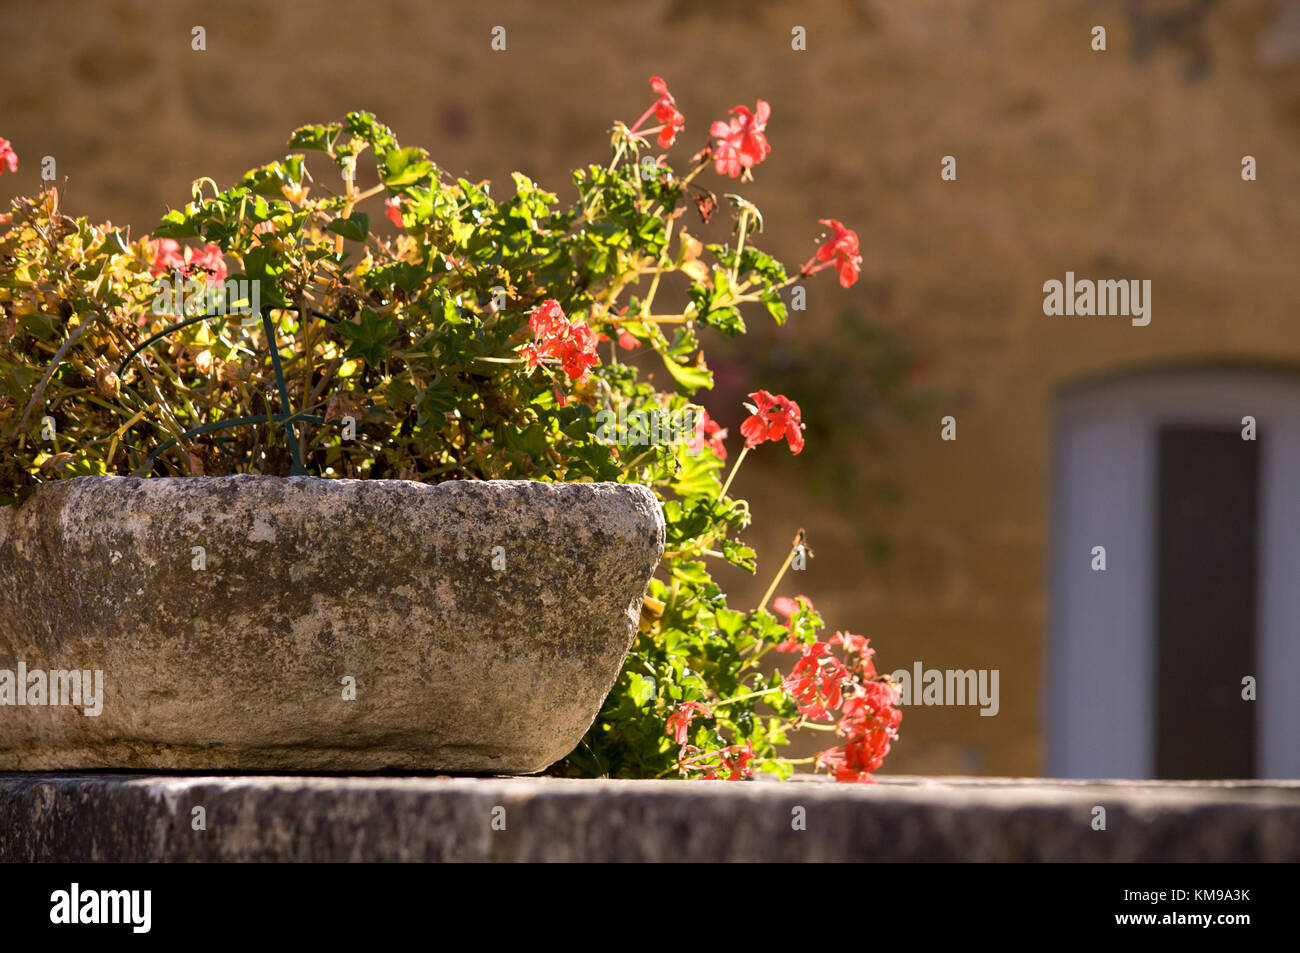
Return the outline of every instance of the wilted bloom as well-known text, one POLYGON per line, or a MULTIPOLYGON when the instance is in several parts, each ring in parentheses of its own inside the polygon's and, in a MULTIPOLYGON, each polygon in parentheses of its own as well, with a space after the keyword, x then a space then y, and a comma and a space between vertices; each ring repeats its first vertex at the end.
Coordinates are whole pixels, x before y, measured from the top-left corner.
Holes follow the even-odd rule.
POLYGON ((858 280, 862 258, 859 252, 859 239, 855 232, 836 220, 829 219, 818 221, 833 230, 833 235, 822 244, 814 256, 801 269, 801 275, 810 275, 833 265, 837 270, 842 287, 848 288, 858 280))
POLYGON ((678 745, 686 743, 689 726, 695 716, 712 717, 709 709, 699 702, 680 702, 669 716, 666 723, 666 732, 678 745))
POLYGON ((625 350, 633 350, 641 347, 641 342, 625 329, 620 328, 618 332, 617 342, 619 347, 625 350))
POLYGON ((745 437, 747 448, 754 449, 769 439, 775 442, 785 437, 793 454, 798 454, 804 446, 800 408, 797 403, 781 395, 773 395, 763 389, 748 395, 755 403, 745 405, 753 415, 741 424, 741 434, 745 437))
POLYGON ((117 398, 120 392, 120 381, 115 371, 105 364, 101 364, 96 368, 95 377, 95 390, 101 397, 110 398, 117 398))
POLYGON ((764 133, 766 123, 770 116, 770 105, 765 101, 758 99, 755 112, 751 114, 747 107, 738 106, 731 109, 732 117, 729 121, 715 121, 710 128, 710 135, 715 138, 713 153, 716 172, 734 178, 743 174, 748 178, 751 169, 763 160, 771 150, 764 133))
POLYGON ((16 173, 18 165, 18 156, 7 139, 0 138, 0 173, 6 167, 10 173, 16 173))

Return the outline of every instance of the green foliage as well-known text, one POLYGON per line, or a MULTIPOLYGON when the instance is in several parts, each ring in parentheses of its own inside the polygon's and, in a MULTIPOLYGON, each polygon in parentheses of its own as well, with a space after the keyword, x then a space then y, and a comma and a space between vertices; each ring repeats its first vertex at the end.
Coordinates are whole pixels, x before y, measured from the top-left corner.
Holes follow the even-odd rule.
POLYGON ((642 482, 663 500, 669 550, 651 584, 632 653, 590 734, 560 769, 568 773, 639 777, 672 774, 688 751, 707 768, 709 753, 752 744, 755 767, 784 776, 793 769, 777 752, 802 718, 777 673, 764 673, 757 660, 792 633, 767 610, 735 611, 711 579, 705 560, 720 558, 754 572, 757 555, 737 539, 750 520, 747 505, 722 494, 723 460, 706 444, 627 445, 598 439, 599 415, 641 411, 680 416, 712 381, 696 332, 704 325, 734 336, 745 332, 741 305, 761 302, 779 323, 786 318, 779 291, 791 281, 782 265, 753 246, 745 226, 761 222, 752 206, 740 204, 737 248, 700 245, 679 230, 692 179, 709 165, 707 157, 681 178, 662 160, 648 178, 636 161, 648 141, 617 126, 615 161, 575 172, 576 200, 570 205, 516 173, 513 197, 498 201, 487 184, 446 177, 423 149, 405 147, 369 113, 351 113, 341 122, 304 126, 289 138, 292 155, 253 170, 225 191, 200 179, 188 204, 167 213, 151 236, 133 242, 119 230, 62 215, 54 190, 15 201, 0 239, 0 503, 16 503, 41 482, 86 474, 190 475, 253 472, 287 475, 296 456, 309 472, 328 477, 642 482), (589 378, 573 380, 550 361, 532 367, 519 350, 534 339, 528 317, 546 299, 611 340, 589 378), (211 273, 166 256, 167 240, 229 270, 230 281, 255 281, 274 342, 257 316, 207 315, 203 291, 233 303, 232 286, 203 282, 211 273), (662 365, 670 391, 657 390, 619 356, 619 334, 646 347, 640 354, 662 365), (680 702, 705 703, 714 714, 693 721, 686 749, 667 735, 664 721, 680 702), (178 310, 157 283, 178 266, 198 292, 178 310), (652 312, 655 295, 673 279, 687 307, 678 315, 652 312), (318 187, 307 166, 332 161, 343 181, 340 191, 318 187), (283 407, 270 349, 277 348, 289 400, 283 407), (357 186, 358 165, 369 150, 371 188, 357 186), (195 430, 239 418, 254 422, 200 433, 195 430), (355 439, 345 439, 344 421, 355 424, 355 439))

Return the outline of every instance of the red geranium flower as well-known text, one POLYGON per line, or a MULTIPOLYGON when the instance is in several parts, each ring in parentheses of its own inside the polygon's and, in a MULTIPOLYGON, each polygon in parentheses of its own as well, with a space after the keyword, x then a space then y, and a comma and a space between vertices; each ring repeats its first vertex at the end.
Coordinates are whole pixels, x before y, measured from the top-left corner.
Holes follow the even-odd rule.
POLYGON ((828 643, 816 642, 804 648, 803 654, 783 683, 786 690, 795 701, 801 714, 812 720, 831 720, 830 710, 841 706, 843 682, 849 677, 849 673, 842 663, 832 655, 828 643))
POLYGON ((712 717, 709 709, 699 702, 684 702, 678 704, 675 709, 669 716, 666 723, 666 734, 674 738, 675 743, 680 745, 686 743, 689 726, 695 716, 712 717))
POLYGON ((161 239, 152 244, 153 259, 151 263, 151 272, 154 276, 177 270, 188 277, 202 271, 206 280, 219 283, 226 279, 228 272, 221 249, 216 244, 207 244, 197 251, 186 246, 183 253, 178 243, 172 239, 161 239))
POLYGON ((668 148, 674 143, 677 132, 684 128, 684 115, 675 107, 675 100, 670 93, 665 82, 660 78, 656 76, 650 78, 650 84, 653 90, 659 94, 659 98, 655 105, 655 111, 656 119, 663 125, 659 133, 658 142, 662 148, 668 148))
POLYGON ((856 671, 861 677, 869 679, 878 677, 872 659, 876 651, 870 647, 869 640, 865 637, 847 632, 837 632, 829 640, 830 645, 843 645, 846 651, 857 657, 856 671))
POLYGON ((754 757, 752 742, 747 741, 744 747, 737 745, 733 745, 719 751, 722 769, 730 772, 727 780, 735 781, 743 778, 752 776, 753 770, 750 763, 754 757))
POLYGON ((660 146, 666 149, 674 143, 677 134, 684 126, 684 116, 676 107, 675 102, 664 80, 657 76, 652 76, 649 81, 652 89, 659 97, 653 105, 646 110, 629 131, 633 134, 648 135, 655 132, 659 132, 658 141, 660 146), (661 126, 641 131, 641 126, 649 117, 653 112, 661 126))
POLYGON ((535 308, 530 315, 529 324, 539 342, 543 340, 563 335, 567 331, 568 321, 558 301, 548 298, 535 308))
POLYGON ((797 455, 803 449, 804 445, 800 408, 797 403, 783 396, 771 394, 763 389, 748 395, 756 404, 745 404, 752 414, 741 426, 741 434, 745 437, 747 448, 754 449, 767 440, 775 442, 785 437, 793 454, 797 455))
POLYGON ((751 178, 751 169, 765 159, 771 149, 764 132, 771 110, 767 101, 758 100, 753 114, 744 106, 736 106, 731 110, 732 118, 727 121, 715 121, 710 128, 710 135, 715 138, 713 153, 717 173, 733 177, 742 176, 747 180, 751 178))
POLYGON ((162 239, 152 244, 153 260, 151 264, 151 274, 158 275, 174 270, 184 271, 186 262, 180 251, 179 243, 172 239, 162 239))
POLYGON ((386 209, 385 216, 399 229, 404 228, 404 224, 401 209, 401 200, 400 196, 394 196, 385 200, 386 209))
POLYGON ((814 273, 832 265, 836 267, 842 287, 848 288, 856 282, 859 276, 862 258, 859 252, 859 239, 854 231, 845 227, 837 220, 829 219, 818 222, 833 229, 834 234, 821 245, 816 253, 802 268, 800 274, 806 276, 814 273))
MULTIPOLYGON (((527 360, 531 370, 547 359, 558 360, 569 379, 584 383, 589 375, 590 368, 600 362, 595 350, 599 339, 594 330, 581 319, 568 320, 558 302, 553 299, 547 299, 535 308, 529 317, 529 324, 535 336, 535 341, 522 346, 520 352, 527 360)), ((561 407, 568 403, 561 400, 561 407)))
POLYGON ((902 719, 902 711, 897 707, 898 691, 892 683, 881 679, 856 684, 844 697, 841 707, 842 717, 836 732, 847 740, 844 745, 822 753, 818 758, 818 765, 833 771, 837 781, 872 782, 871 773, 879 768, 889 751, 902 719))
MULTIPOLYGON (((18 156, 7 139, 0 138, 0 166, 7 167, 9 172, 16 173, 18 165, 18 156)), ((0 172, 3 172, 3 168, 0 168, 0 172)))
POLYGON ((570 326, 568 335, 560 341, 557 355, 566 374, 573 380, 586 382, 591 368, 600 362, 596 352, 598 341, 596 334, 586 323, 580 320, 574 320, 570 326))
POLYGON ((216 244, 206 244, 203 248, 196 252, 189 248, 186 249, 185 258, 187 265, 187 273, 192 275, 201 270, 206 272, 207 280, 218 283, 224 282, 228 274, 221 249, 216 244))

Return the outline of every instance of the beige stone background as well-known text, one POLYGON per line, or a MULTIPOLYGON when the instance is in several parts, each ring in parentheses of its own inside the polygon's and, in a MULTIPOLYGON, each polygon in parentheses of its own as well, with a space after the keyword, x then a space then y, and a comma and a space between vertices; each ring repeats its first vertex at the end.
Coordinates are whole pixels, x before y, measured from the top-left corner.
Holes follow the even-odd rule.
MULTIPOLYGON (((611 120, 633 121, 649 103, 647 76, 665 76, 687 118, 688 149, 735 103, 770 100, 772 151, 749 195, 766 213, 765 247, 796 266, 815 248, 818 217, 836 216, 857 229, 863 242, 863 281, 845 293, 831 279, 813 284, 807 309, 778 334, 756 315, 752 346, 820 348, 836 357, 841 394, 864 394, 871 328, 892 334, 926 363, 913 389, 921 414, 862 412, 879 432, 868 448, 853 437, 856 421, 841 418, 836 444, 795 460, 774 447, 753 456, 737 485, 753 501, 762 578, 724 577, 740 605, 757 599, 796 527, 806 526, 817 558, 782 591, 809 593, 832 625, 871 635, 883 667, 1000 668, 1001 714, 981 719, 974 708, 909 708, 890 772, 1032 774, 1041 771, 1051 397, 1062 384, 1124 369, 1210 361, 1300 365, 1300 336, 1293 331, 1300 207, 1300 5, 1293 0, 1120 2, 936 0, 544 2, 190 2, 0 2, 0 130, 23 157, 19 174, 0 176, 0 201, 39 187, 39 157, 56 156, 65 210, 145 231, 204 174, 223 184, 281 154, 292 127, 368 108, 453 173, 507 183, 514 168, 567 195, 569 168, 604 157, 611 120), (1151 278, 1154 320, 1143 329, 1117 319, 1044 317, 1041 284, 1071 269, 1082 276, 1151 278), (898 501, 881 504, 866 475, 898 487, 898 501), (958 441, 940 442, 939 417, 958 417, 958 441), (941 156, 957 157, 958 181, 940 182, 941 156), (1092 25, 1108 27, 1108 51, 1090 50, 1092 25), (1257 157, 1259 181, 1241 181, 1242 155, 1257 157), (508 51, 490 50, 492 26, 507 27, 508 51), (807 27, 807 52, 791 51, 792 26, 807 27), (207 51, 191 51, 192 26, 207 28, 207 51), (836 484, 799 464, 841 469, 836 484)), ((732 403, 713 407, 733 432, 743 413, 732 403)))

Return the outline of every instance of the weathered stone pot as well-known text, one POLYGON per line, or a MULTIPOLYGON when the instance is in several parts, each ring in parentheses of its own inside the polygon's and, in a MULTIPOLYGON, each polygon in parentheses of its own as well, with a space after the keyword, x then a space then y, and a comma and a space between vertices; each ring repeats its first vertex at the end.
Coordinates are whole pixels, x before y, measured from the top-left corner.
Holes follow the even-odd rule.
POLYGON ((590 726, 630 647, 647 582, 663 551, 663 514, 651 490, 637 485, 454 481, 432 486, 409 482, 236 476, 163 479, 88 477, 45 484, 19 508, 0 509, 0 770, 107 768, 294 770, 417 770, 536 773, 567 754, 590 726))

